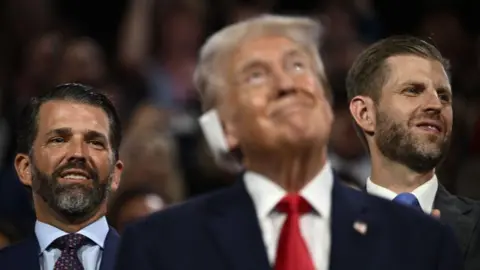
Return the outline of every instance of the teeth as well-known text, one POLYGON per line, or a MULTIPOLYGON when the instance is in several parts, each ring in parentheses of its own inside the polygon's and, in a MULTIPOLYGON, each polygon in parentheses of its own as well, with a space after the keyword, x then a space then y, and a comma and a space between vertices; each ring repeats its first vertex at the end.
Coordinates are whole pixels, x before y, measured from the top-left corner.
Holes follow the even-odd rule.
POLYGON ((67 175, 66 175, 62 178, 75 179, 81 179, 79 180, 88 179, 85 176, 76 174, 69 174, 67 175))
POLYGON ((431 125, 426 125, 422 126, 426 129, 427 129, 435 131, 439 131, 440 130, 436 127, 431 125))

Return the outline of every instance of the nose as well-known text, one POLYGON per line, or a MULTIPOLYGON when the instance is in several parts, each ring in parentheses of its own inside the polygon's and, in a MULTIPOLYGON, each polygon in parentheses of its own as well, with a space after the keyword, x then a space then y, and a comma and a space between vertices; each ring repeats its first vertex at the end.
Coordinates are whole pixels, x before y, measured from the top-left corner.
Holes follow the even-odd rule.
POLYGON ((439 96, 438 92, 434 90, 430 90, 426 96, 426 101, 424 110, 428 112, 434 113, 438 113, 441 111, 444 106, 440 97, 439 96))
POLYGON ((70 143, 68 151, 68 155, 67 157, 69 161, 72 160, 80 160, 85 161, 88 154, 88 148, 86 144, 82 139, 78 138, 72 138, 71 142, 70 143))
POLYGON ((282 71, 278 71, 276 75, 276 83, 277 97, 281 97, 290 94, 295 93, 297 90, 294 81, 291 76, 282 71))

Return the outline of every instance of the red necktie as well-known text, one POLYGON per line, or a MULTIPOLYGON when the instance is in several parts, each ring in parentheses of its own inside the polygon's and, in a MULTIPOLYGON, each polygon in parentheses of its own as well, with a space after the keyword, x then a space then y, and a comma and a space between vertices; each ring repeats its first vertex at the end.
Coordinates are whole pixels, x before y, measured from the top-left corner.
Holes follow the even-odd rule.
POLYGON ((277 206, 277 210, 287 214, 287 217, 280 234, 275 265, 275 270, 315 270, 314 265, 307 246, 301 234, 299 222, 301 215, 311 211, 311 207, 305 199, 297 194, 289 194, 282 199, 277 206))

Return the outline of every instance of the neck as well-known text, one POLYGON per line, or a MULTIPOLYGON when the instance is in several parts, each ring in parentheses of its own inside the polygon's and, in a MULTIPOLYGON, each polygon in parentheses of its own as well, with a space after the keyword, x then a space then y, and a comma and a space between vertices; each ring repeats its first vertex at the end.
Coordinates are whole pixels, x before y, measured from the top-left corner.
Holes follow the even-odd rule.
POLYGON ((325 146, 320 148, 313 147, 300 151, 287 151, 283 149, 259 153, 245 153, 245 167, 249 170, 259 173, 267 177, 279 185, 288 192, 297 193, 316 176, 321 171, 325 164, 327 159, 327 150, 325 146))
POLYGON ((74 233, 79 231, 104 216, 106 212, 106 203, 103 203, 97 211, 97 212, 85 219, 80 220, 75 222, 72 222, 67 218, 51 209, 43 199, 39 195, 34 194, 34 201, 36 217, 38 221, 48 224, 68 233, 74 233))
POLYGON ((386 158, 378 152, 371 152, 372 170, 370 180, 374 183, 390 190, 396 193, 411 192, 429 180, 434 176, 434 169, 427 172, 420 173, 414 171, 402 164, 393 161, 386 158))

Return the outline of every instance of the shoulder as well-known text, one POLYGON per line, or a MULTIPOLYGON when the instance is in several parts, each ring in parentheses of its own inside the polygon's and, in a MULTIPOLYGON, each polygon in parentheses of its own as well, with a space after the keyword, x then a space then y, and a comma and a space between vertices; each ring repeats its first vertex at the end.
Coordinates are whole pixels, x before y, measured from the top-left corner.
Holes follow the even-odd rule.
POLYGON ((26 253, 28 253, 29 249, 31 249, 32 243, 32 241, 36 241, 35 239, 29 238, 27 239, 22 241, 6 247, 2 249, 0 249, 0 260, 2 263, 9 260, 16 259, 17 256, 21 256, 24 257, 26 253))
POLYGON ((465 207, 472 207, 477 209, 478 211, 480 208, 480 201, 475 200, 465 197, 461 196, 451 195, 453 199, 457 202, 456 203, 461 205, 465 207))
POLYGON ((27 239, 14 244, 8 246, 4 248, 0 249, 0 255, 3 254, 12 254, 18 252, 22 252, 22 250, 26 248, 28 243, 30 240, 31 239, 27 239))
POLYGON ((380 220, 384 224, 388 224, 391 229, 396 228, 403 228, 403 230, 412 228, 418 231, 421 228, 443 230, 443 225, 431 216, 422 212, 390 201, 373 195, 371 195, 366 192, 352 189, 348 189, 348 195, 352 198, 352 202, 363 202, 364 207, 367 209, 369 216, 376 220, 380 220))
POLYGON ((447 191, 443 186, 439 186, 436 197, 435 201, 436 207, 438 207, 441 211, 447 209, 456 213, 462 214, 469 218, 473 220, 480 220, 480 201, 474 200, 466 197, 458 196, 452 194, 447 191))
POLYGON ((227 195, 228 191, 222 188, 222 190, 209 194, 200 196, 178 204, 170 206, 167 208, 151 215, 129 226, 127 232, 131 233, 136 232, 146 235, 150 233, 154 234, 163 233, 163 231, 168 230, 168 232, 183 231, 187 228, 194 228, 194 224, 199 224, 204 218, 211 205, 214 205, 221 202, 227 195))

